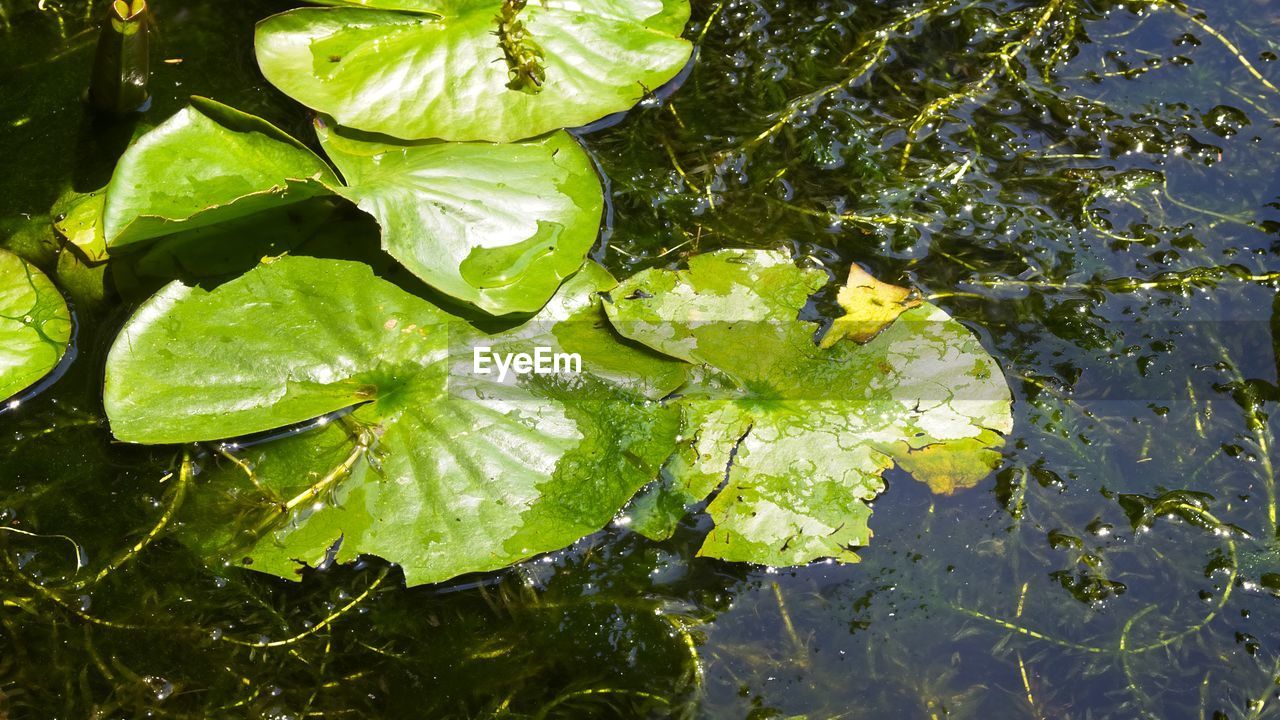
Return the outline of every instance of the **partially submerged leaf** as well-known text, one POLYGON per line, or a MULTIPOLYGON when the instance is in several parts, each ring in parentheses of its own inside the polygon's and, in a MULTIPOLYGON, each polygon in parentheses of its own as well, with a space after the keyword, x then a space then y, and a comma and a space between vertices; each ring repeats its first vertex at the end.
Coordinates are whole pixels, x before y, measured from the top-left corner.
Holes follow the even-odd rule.
POLYGON ((865 342, 874 336, 904 312, 921 304, 920 299, 911 297, 911 290, 880 281, 853 263, 846 284, 838 291, 838 302, 845 312, 843 316, 836 319, 821 341, 821 347, 828 348, 845 338, 858 342, 865 342))
MULTIPOLYGON (((537 136, 555 129, 580 126, 629 108, 678 74, 690 57, 693 45, 679 36, 688 17, 688 0, 473 0, 466 2, 441 0, 438 15, 352 7, 296 9, 267 19, 259 25, 256 38, 257 59, 267 79, 297 101, 334 117, 342 126, 404 138, 507 142, 537 136)), ((368 7, 422 9, 418 2, 379 0, 368 7)))
POLYGON ((252 568, 291 577, 300 563, 318 564, 330 554, 341 562, 367 552, 401 563, 411 584, 440 581, 467 572, 496 569, 533 555, 562 547, 603 526, 638 489, 654 477, 671 450, 679 421, 675 411, 653 402, 683 383, 683 365, 616 339, 599 309, 595 294, 614 285, 607 273, 593 264, 574 276, 532 322, 503 333, 485 334, 381 279, 359 263, 285 256, 210 291, 174 282, 140 308, 121 333, 108 358, 105 403, 114 433, 125 441, 156 443, 213 440, 269 430, 346 408, 355 408, 343 418, 316 431, 250 448, 236 463, 213 472, 200 502, 205 510, 188 524, 187 540, 215 557, 251 560, 252 568), (474 372, 475 350, 484 346, 496 354, 535 351, 581 353, 581 373, 528 374, 506 380, 474 372))
POLYGON ((117 116, 139 111, 146 107, 149 99, 150 59, 150 45, 149 40, 151 17, 146 0, 113 0, 101 29, 96 50, 90 86, 87 95, 90 104, 100 112, 117 116))
MULTIPOLYGON (((865 344, 845 341, 820 349, 813 340, 816 325, 796 319, 808 295, 825 283, 825 273, 797 268, 785 252, 722 251, 691 258, 687 271, 644 271, 613 289, 605 310, 622 335, 703 366, 705 378, 685 389, 680 402, 689 405, 688 440, 669 467, 670 481, 659 489, 688 505, 716 493, 707 509, 716 524, 700 551, 706 556, 776 565, 797 564, 824 557, 855 561, 854 548, 870 538, 868 502, 884 489, 882 473, 897 461, 921 480, 944 491, 975 482, 991 469, 991 455, 1011 426, 1010 392, 996 366, 967 329, 927 302, 906 310, 865 344)), ((638 526, 668 532, 671 522, 638 517, 638 526)), ((669 500, 647 499, 645 506, 670 507, 669 500)))
POLYGON ((1001 439, 988 429, 976 437, 929 445, 894 455, 900 467, 917 478, 925 482, 935 494, 951 495, 958 490, 973 487, 999 466, 1001 439))
POLYGON ((57 284, 73 302, 82 315, 90 314, 101 308, 109 293, 109 287, 107 283, 108 267, 106 263, 89 263, 82 256, 75 252, 64 251, 58 254, 54 275, 57 284))
POLYGON ((15 254, 0 249, 0 400, 7 399, 38 381, 55 368, 66 352, 71 336, 72 324, 69 310, 60 292, 41 271, 15 254))
POLYGON ((60 200, 55 206, 55 228, 89 263, 101 263, 108 259, 108 252, 102 226, 102 220, 105 203, 105 189, 83 194, 71 193, 60 200))
POLYGON ((192 98, 191 104, 133 143, 121 158, 106 190, 103 225, 107 248, 117 248, 184 230, 211 225, 330 192, 338 180, 327 164, 299 142, 262 119, 204 98, 192 98))
POLYGON ((535 140, 511 144, 423 142, 392 146, 319 126, 320 143, 345 178, 345 185, 336 191, 376 218, 383 229, 383 247, 417 276, 444 293, 496 315, 534 312, 543 306, 564 279, 578 270, 597 237, 603 208, 603 190, 590 158, 571 135, 562 131, 535 140))

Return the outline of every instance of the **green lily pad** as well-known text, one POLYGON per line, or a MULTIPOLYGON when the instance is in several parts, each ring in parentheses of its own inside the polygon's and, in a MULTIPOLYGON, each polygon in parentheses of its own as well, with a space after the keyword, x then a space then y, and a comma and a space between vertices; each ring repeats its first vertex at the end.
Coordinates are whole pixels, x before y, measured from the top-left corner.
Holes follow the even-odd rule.
POLYGON ((375 222, 338 197, 318 197, 214 225, 176 233, 132 252, 119 254, 109 263, 114 287, 123 299, 136 302, 146 299, 174 280, 195 284, 224 281, 254 268, 265 259, 290 254, 357 259, 373 264, 380 259, 374 271, 386 271, 394 262, 378 252, 379 232, 375 222))
POLYGON ((88 195, 69 205, 58 229, 89 259, 105 259, 107 252, 165 235, 167 245, 183 238, 187 247, 215 226, 218 242, 242 233, 222 232, 223 228, 246 222, 249 237, 262 213, 305 206, 302 202, 333 192, 356 204, 380 223, 384 248, 414 274, 443 293, 496 315, 535 312, 549 299, 563 280, 578 270, 598 235, 604 200, 601 184, 591 159, 572 136, 563 131, 525 142, 508 144, 424 142, 389 144, 355 131, 317 127, 322 145, 345 177, 345 185, 322 159, 260 119, 201 99, 132 145, 105 192, 88 195))
MULTIPOLYGON (((295 100, 334 117, 343 126, 402 138, 511 142, 562 128, 580 126, 629 108, 678 74, 691 56, 692 44, 679 37, 689 16, 688 0, 449 0, 442 0, 427 13, 350 7, 296 9, 267 19, 259 25, 256 37, 257 60, 267 79, 295 100)), ((428 3, 380 0, 366 5, 418 11, 428 3)))
POLYGON ((236 459, 208 472, 183 534, 187 541, 214 558, 250 561, 253 568, 291 578, 301 563, 316 564, 331 556, 342 562, 368 552, 401 563, 410 584, 440 581, 467 572, 490 570, 566 545, 604 526, 637 490, 651 480, 670 453, 679 424, 676 411, 655 401, 683 383, 685 365, 617 339, 600 309, 596 294, 615 284, 603 269, 590 264, 567 282, 538 316, 516 329, 488 335, 372 274, 358 262, 284 256, 210 291, 174 282, 142 306, 124 328, 108 356, 104 400, 113 431, 122 441, 168 443, 214 440, 267 431, 351 407, 350 413, 311 432, 227 453, 236 459), (535 351, 580 353, 580 371, 506 377, 475 372, 476 348, 491 348, 494 353, 535 351))
POLYGON ((312 4, 331 6, 350 6, 386 10, 396 10, 410 12, 416 12, 443 16, 450 0, 311 0, 312 4))
POLYGON ((71 337, 72 323, 69 310, 60 292, 40 270, 13 253, 0 250, 0 400, 6 399, 34 384, 55 368, 66 352, 71 337))
POLYGON ((336 191, 376 218, 382 228, 384 249, 420 278, 442 292, 494 314, 534 312, 543 306, 564 279, 578 270, 598 235, 603 208, 603 191, 591 159, 571 135, 562 131, 534 140, 511 144, 424 142, 390 145, 319 126, 321 144, 346 180, 336 191))
POLYGON ((178 232, 219 223, 330 192, 329 188, 339 182, 330 167, 306 147, 266 121, 205 98, 192 98, 190 105, 133 143, 121 158, 106 189, 102 226, 108 250, 178 232))
POLYGON ((823 349, 815 341, 818 325, 796 319, 808 296, 827 283, 824 271, 799 269, 785 252, 729 250, 693 257, 686 271, 649 270, 623 282, 611 292, 606 311, 620 334, 702 367, 703 378, 683 391, 688 438, 668 467, 665 480, 637 502, 634 520, 641 531, 660 536, 668 533, 679 509, 715 495, 706 509, 716 524, 699 552, 710 557, 788 566, 826 557, 856 562, 853 548, 869 542, 870 501, 884 490, 883 472, 896 462, 940 491, 970 485, 988 474, 997 460, 1002 434, 1011 428, 1011 394, 997 366, 970 331, 931 304, 920 302, 886 318, 878 302, 872 321, 881 325, 876 333, 849 333, 850 321, 843 322, 837 332, 871 338, 863 344, 845 338, 823 349))

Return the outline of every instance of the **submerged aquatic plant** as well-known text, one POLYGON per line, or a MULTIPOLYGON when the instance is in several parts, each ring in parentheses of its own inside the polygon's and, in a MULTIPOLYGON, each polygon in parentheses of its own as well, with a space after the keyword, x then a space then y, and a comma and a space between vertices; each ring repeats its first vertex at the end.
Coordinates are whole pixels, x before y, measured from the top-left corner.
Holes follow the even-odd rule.
POLYGON ((97 47, 88 99, 96 109, 111 115, 122 115, 142 110, 150 99, 148 88, 150 72, 149 28, 149 10, 146 0, 114 0, 109 7, 109 15, 102 28, 97 47))

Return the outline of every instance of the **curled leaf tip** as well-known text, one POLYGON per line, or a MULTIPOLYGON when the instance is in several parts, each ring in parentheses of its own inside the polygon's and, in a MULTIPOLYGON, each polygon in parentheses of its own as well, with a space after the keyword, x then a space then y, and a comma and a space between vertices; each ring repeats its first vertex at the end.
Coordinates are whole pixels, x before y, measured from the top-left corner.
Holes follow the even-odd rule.
POLYGON ((135 20, 147 10, 147 5, 145 0, 133 0, 131 3, 124 0, 115 0, 112 5, 112 9, 115 15, 115 19, 119 21, 130 21, 135 20))

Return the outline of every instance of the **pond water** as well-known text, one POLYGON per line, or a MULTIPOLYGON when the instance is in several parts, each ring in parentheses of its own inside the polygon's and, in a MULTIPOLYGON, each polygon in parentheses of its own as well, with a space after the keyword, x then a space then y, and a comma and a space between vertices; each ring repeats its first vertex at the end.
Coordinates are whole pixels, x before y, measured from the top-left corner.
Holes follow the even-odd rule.
MULTIPOLYGON (((0 1, 0 241, 62 276, 78 313, 77 357, 53 384, 0 417, 0 527, 38 534, 0 533, 0 718, 272 717, 591 718, 1178 718, 1250 720, 1280 717, 1280 563, 1274 410, 1280 399, 1273 336, 1280 328, 1280 1, 1112 2, 1105 0, 696 0, 687 35, 697 41, 696 63, 679 91, 585 137, 612 189, 611 227, 594 255, 619 276, 719 247, 792 247, 838 273, 857 261, 888 281, 912 285, 978 333, 1014 388, 1016 421, 999 470, 975 489, 942 497, 895 469, 871 519, 875 536, 858 565, 823 564, 777 571, 695 557, 706 526, 689 520, 670 541, 656 544, 617 526, 507 571, 406 590, 397 569, 375 558, 312 572, 296 583, 233 568, 211 570, 159 528, 173 500, 167 480, 182 450, 113 444, 99 399, 105 350, 136 301, 102 303, 56 251, 48 220, 61 192, 100 187, 133 128, 95 126, 81 110, 95 38, 84 2, 0 1)), ((290 5, 272 1, 156 0, 154 105, 141 122, 155 124, 199 93, 264 116, 298 136, 310 137, 308 115, 261 80, 252 55, 253 22, 290 5)))

